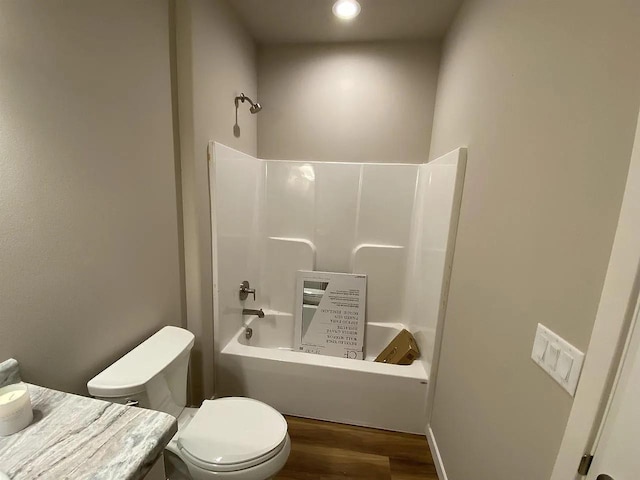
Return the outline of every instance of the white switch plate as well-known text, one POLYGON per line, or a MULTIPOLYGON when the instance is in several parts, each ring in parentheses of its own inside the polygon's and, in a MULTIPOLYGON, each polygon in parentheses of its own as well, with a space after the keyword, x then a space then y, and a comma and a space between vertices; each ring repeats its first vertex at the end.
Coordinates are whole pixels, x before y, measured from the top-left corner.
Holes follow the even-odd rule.
POLYGON ((572 396, 574 396, 581 371, 584 358, 584 353, 580 351, 553 332, 541 324, 538 324, 532 352, 531 356, 532 360, 536 363, 544 370, 572 396), (555 355, 554 361, 550 361, 549 355, 555 355), (570 364, 570 368, 567 373, 567 364, 570 364), (557 361, 562 357, 562 362, 557 361))

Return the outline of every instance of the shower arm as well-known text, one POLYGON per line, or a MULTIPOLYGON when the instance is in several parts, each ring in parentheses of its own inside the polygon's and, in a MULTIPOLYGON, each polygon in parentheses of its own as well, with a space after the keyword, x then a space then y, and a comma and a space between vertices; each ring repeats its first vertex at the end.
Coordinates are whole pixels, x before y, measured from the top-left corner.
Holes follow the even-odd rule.
POLYGON ((255 105, 255 103, 248 97, 243 93, 239 94, 241 95, 235 97, 235 102, 236 108, 238 107, 238 103, 240 100, 243 104, 246 101, 248 101, 251 106, 254 107, 255 105))

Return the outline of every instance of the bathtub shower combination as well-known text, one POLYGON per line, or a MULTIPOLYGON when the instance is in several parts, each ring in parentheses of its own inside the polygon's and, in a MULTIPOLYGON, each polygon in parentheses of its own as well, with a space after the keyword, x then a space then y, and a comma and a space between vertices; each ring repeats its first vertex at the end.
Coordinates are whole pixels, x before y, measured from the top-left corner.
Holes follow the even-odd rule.
POLYGON ((266 402, 285 414, 414 433, 425 433, 428 379, 438 331, 441 327, 466 159, 465 149, 459 149, 426 164, 336 163, 260 160, 216 143, 210 169, 213 238, 214 292, 215 311, 214 334, 217 396, 244 395, 266 402), (363 273, 368 275, 365 341, 365 360, 354 360, 293 351, 296 271, 300 270, 363 273), (406 366, 377 363, 373 360, 404 327, 415 335, 422 357, 406 366), (246 280, 256 296, 240 295, 240 285, 246 280))

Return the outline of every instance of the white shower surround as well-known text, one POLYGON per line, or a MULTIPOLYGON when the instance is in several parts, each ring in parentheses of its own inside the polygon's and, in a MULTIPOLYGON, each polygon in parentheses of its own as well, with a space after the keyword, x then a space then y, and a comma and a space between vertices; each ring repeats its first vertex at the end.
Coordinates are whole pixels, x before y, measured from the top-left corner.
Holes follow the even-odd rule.
MULTIPOLYGON (((216 373, 217 395, 242 394, 266 401, 285 413, 402 431, 424 432, 427 384, 438 322, 443 310, 444 287, 447 283, 457 212, 455 198, 460 196, 466 156, 462 148, 426 164, 333 163, 261 160, 215 143, 210 171, 213 235, 216 373), (260 319, 242 318, 241 308, 263 308, 272 312, 268 318, 279 318, 280 329, 285 328, 282 319, 293 314, 296 269, 362 273, 368 273, 367 324, 372 324, 371 332, 388 323, 387 333, 403 326, 413 332, 423 355, 408 377, 403 366, 388 366, 383 374, 368 362, 341 359, 338 380, 330 358, 283 350, 291 342, 281 341, 280 349, 244 344, 239 336, 248 321, 256 331, 264 330, 260 319), (257 290, 256 300, 239 301, 238 285, 248 279, 257 290), (307 380, 296 396, 277 387, 288 374, 295 383, 307 380), (351 403, 337 400, 338 391, 348 385, 354 386, 351 403), (388 402, 373 391, 394 391, 388 402), (372 402, 373 410, 367 414, 362 402, 372 402), (329 369, 321 375, 318 368, 329 369), (305 389, 314 395, 305 397, 305 389)), ((364 351, 369 358, 380 352, 364 351)), ((293 334, 293 325, 283 338, 293 334)))

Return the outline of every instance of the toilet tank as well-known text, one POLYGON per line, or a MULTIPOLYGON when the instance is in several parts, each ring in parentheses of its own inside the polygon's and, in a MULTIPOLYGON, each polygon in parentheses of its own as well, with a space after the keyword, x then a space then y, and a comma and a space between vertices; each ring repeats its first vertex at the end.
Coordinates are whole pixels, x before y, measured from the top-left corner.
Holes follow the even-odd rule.
POLYGON ((163 328, 111 365, 88 382, 88 391, 93 397, 123 404, 128 403, 178 416, 186 405, 187 380, 190 352, 194 343, 194 335, 186 329, 170 326, 163 328))

